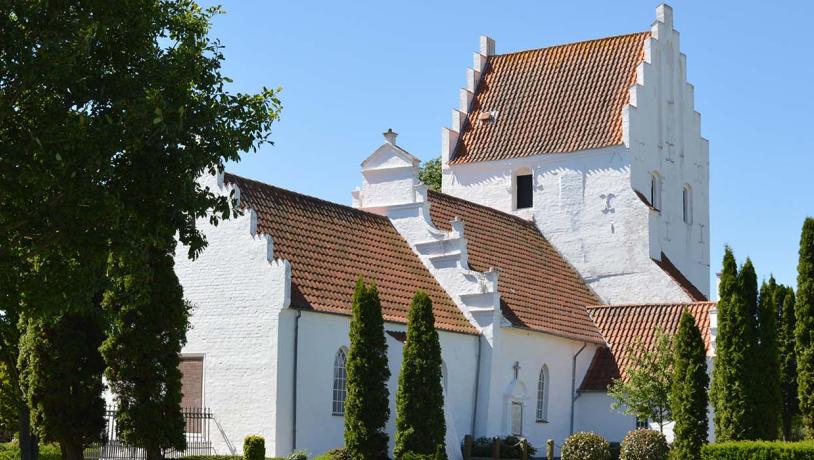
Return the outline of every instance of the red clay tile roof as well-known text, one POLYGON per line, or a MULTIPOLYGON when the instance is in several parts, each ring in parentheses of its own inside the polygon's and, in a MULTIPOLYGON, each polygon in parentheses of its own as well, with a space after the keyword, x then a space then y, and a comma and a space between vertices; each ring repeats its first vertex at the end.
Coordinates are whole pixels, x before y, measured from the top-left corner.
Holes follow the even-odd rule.
POLYGON ((257 231, 271 236, 274 246, 274 256, 290 261, 292 276, 292 307, 330 313, 350 314, 352 294, 359 275, 377 284, 385 320, 405 324, 409 305, 416 290, 423 289, 432 298, 437 329, 473 334, 477 332, 405 242, 386 217, 381 216, 293 192, 226 173, 225 181, 239 186, 242 205, 257 211, 257 231))
POLYGON ((629 89, 635 82, 637 65, 643 60, 645 40, 650 36, 649 31, 489 57, 486 69, 477 89, 472 105, 450 163, 465 163, 522 157, 546 153, 563 153, 622 144, 622 109, 629 101, 629 89), (478 121, 479 113, 498 111, 494 122, 478 121))
POLYGON ((679 304, 617 305, 607 305, 588 307, 591 316, 607 342, 608 347, 598 349, 580 387, 580 391, 605 391, 613 378, 625 377, 633 355, 631 348, 639 338, 645 347, 653 347, 655 343, 656 331, 659 327, 666 333, 673 334, 677 332, 680 317, 684 310, 688 310, 694 317, 703 337, 708 351, 710 346, 709 321, 709 313, 715 306, 716 302, 696 302, 679 304))
POLYGON ((597 303, 598 298, 577 273, 544 237, 533 223, 503 212, 444 194, 430 191, 428 195, 430 203, 430 213, 434 225, 440 229, 449 230, 451 220, 458 217, 463 221, 470 267, 474 270, 485 271, 494 266, 499 272, 498 286, 504 316, 515 325, 574 339, 598 343, 604 343, 596 327, 589 317, 585 306, 597 303))

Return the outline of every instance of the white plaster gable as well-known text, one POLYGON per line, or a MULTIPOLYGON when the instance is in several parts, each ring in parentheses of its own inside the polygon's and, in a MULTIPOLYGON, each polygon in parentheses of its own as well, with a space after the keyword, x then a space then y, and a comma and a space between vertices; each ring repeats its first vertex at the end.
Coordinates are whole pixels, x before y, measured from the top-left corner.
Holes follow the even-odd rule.
POLYGON ((385 142, 370 155, 362 164, 363 185, 353 192, 353 206, 381 214, 380 208, 400 204, 415 203, 420 197, 416 194, 423 186, 418 179, 418 168, 420 160, 403 149, 396 144, 397 134, 391 130, 384 133, 385 142))

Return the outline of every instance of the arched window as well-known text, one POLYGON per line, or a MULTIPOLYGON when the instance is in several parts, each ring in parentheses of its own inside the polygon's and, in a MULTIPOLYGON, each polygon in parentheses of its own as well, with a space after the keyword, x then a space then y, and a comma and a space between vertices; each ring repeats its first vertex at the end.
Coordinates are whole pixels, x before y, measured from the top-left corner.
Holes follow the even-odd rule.
POLYGON ((661 210, 661 179, 657 172, 653 172, 651 175, 650 206, 657 210, 661 210))
POLYGON ((533 207, 533 176, 531 170, 527 168, 523 168, 515 174, 514 182, 515 196, 515 209, 524 209, 533 207))
POLYGON ((548 406, 548 390, 550 385, 547 366, 545 364, 540 370, 537 393, 537 399, 536 416, 537 422, 547 422, 548 418, 547 412, 548 406))
POLYGON ((692 188, 688 184, 683 187, 683 221, 688 224, 692 224, 693 220, 692 199, 692 188))
POLYGON ((346 397, 346 351, 341 347, 337 352, 335 356, 333 374, 332 411, 333 415, 344 415, 344 405, 346 397))

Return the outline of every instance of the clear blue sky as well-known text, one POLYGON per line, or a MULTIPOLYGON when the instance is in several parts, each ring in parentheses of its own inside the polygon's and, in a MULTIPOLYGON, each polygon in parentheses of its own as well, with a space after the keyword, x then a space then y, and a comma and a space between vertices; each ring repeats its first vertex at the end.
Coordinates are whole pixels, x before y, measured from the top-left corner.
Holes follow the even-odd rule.
MULTIPOLYGON (((350 191, 360 183, 359 163, 382 142, 381 133, 391 127, 400 134, 399 143, 422 160, 440 155, 440 128, 450 124, 450 110, 455 107, 481 33, 495 38, 499 53, 646 30, 655 18, 656 1, 421 1, 387 2, 352 1, 336 2, 222 0, 227 14, 215 19, 213 34, 226 45, 224 73, 234 79, 233 90, 256 92, 261 86, 282 87, 283 114, 271 133, 275 143, 229 167, 232 172, 340 203, 350 203, 350 191)), ((799 234, 805 215, 814 215, 814 43, 811 37, 814 3, 803 1, 674 1, 675 24, 681 35, 683 52, 688 55, 688 79, 695 85, 696 107, 702 114, 702 134, 710 140, 712 274, 719 270, 724 244, 731 244, 740 263, 750 255, 761 278, 773 273, 783 283, 795 283, 799 234)))

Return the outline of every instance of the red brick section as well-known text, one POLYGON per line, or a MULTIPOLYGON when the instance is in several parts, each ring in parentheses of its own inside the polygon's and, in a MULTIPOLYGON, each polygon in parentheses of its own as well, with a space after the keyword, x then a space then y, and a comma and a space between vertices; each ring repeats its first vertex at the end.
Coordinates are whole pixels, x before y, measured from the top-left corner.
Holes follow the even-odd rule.
POLYGON ((489 57, 486 70, 477 89, 473 103, 451 163, 465 163, 522 157, 546 153, 563 153, 622 144, 622 109, 629 101, 629 89, 635 82, 637 65, 644 59, 644 42, 651 34, 644 32, 489 57), (481 112, 498 111, 495 122, 480 122, 478 117, 481 112))
POLYGON ((580 391, 605 391, 614 378, 625 377, 636 350, 631 349, 639 338, 645 347, 654 347, 657 328, 661 328, 666 333, 673 334, 677 332, 681 314, 686 310, 692 314, 701 332, 708 351, 710 345, 709 322, 709 313, 715 306, 716 302, 695 302, 693 303, 633 305, 608 305, 588 307, 591 316, 608 344, 608 348, 598 349, 580 387, 580 391))
POLYGON ((405 324, 411 300, 416 290, 423 289, 432 298, 437 329, 474 334, 475 330, 398 233, 387 218, 352 208, 296 193, 233 175, 227 173, 225 181, 239 186, 242 205, 257 211, 257 232, 271 235, 274 245, 274 257, 290 261, 292 273, 292 307, 330 313, 350 315, 354 285, 360 275, 377 283, 385 320, 405 324))
POLYGON ((470 267, 474 270, 485 271, 494 266, 499 272, 498 287, 501 298, 503 315, 515 325, 574 339, 598 343, 605 343, 590 318, 584 306, 598 303, 598 298, 577 273, 542 235, 533 223, 509 214, 440 193, 429 192, 430 210, 432 221, 440 229, 449 230, 451 220, 457 216, 463 221, 470 267))

